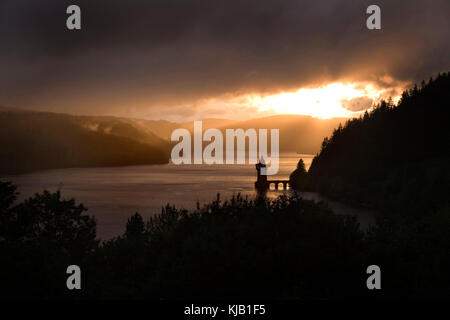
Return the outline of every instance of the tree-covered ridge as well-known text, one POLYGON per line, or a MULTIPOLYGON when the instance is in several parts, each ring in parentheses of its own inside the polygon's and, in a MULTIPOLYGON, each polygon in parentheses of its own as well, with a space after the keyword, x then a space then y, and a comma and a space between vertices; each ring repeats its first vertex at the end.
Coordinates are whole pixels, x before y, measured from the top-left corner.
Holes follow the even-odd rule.
POLYGON ((428 209, 434 205, 444 206, 448 204, 450 177, 448 166, 450 153, 449 144, 450 133, 448 126, 450 111, 450 73, 443 73, 418 87, 405 91, 397 105, 389 101, 383 101, 372 111, 359 118, 352 119, 335 129, 331 137, 324 139, 321 150, 314 159, 308 173, 308 187, 331 197, 361 205, 373 207, 383 207, 407 203, 414 199, 415 204, 410 209, 414 211, 428 209))
POLYGON ((397 106, 388 101, 383 101, 371 112, 359 118, 350 120, 343 126, 339 126, 330 138, 326 138, 318 155, 314 158, 308 173, 305 189, 314 190, 342 202, 346 202, 375 209, 377 213, 377 224, 368 232, 373 257, 382 264, 385 269, 390 270, 390 286, 400 291, 416 290, 403 283, 402 275, 409 273, 407 277, 419 287, 421 294, 444 294, 450 290, 450 279, 446 272, 450 267, 450 156, 449 143, 450 133, 448 125, 450 110, 450 74, 446 73, 404 92, 397 106))

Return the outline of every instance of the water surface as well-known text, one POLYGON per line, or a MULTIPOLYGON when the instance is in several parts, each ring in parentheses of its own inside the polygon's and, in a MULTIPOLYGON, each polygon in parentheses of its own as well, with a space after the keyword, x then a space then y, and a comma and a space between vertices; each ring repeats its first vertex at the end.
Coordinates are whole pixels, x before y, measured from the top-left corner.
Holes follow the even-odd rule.
MULTIPOLYGON (((60 190, 64 198, 74 198, 88 208, 88 213, 96 216, 98 224, 97 228, 98 236, 102 239, 108 239, 123 233, 127 219, 136 212, 140 213, 145 219, 161 211, 161 207, 168 203, 188 209, 195 207, 197 202, 204 203, 215 199, 219 192, 224 199, 238 193, 250 196, 255 196, 254 183, 256 176, 256 171, 254 165, 178 165, 168 164, 164 165, 130 166, 126 167, 82 168, 59 169, 12 176, 3 178, 19 185, 20 200, 46 189, 52 191, 60 190)), ((268 179, 288 179, 289 175, 295 168, 299 159, 303 158, 307 169, 310 165, 313 155, 283 154, 280 157, 280 169, 278 174, 268 179)), ((338 213, 347 213, 361 216, 361 225, 367 225, 371 220, 371 215, 330 201, 330 205, 338 213)), ((303 193, 304 198, 318 200, 328 200, 314 193, 303 193)), ((272 196, 280 193, 270 192, 272 196)))

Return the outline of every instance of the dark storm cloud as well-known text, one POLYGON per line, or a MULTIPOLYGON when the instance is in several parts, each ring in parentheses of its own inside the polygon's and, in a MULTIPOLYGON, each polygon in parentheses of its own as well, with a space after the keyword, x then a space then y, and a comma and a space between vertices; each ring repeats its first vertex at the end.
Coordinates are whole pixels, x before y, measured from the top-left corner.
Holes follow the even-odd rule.
POLYGON ((3 0, 0 4, 0 104, 82 113, 137 114, 141 112, 159 114, 169 113, 172 105, 175 113, 183 104, 188 108, 199 99, 224 94, 238 94, 250 92, 270 93, 337 80, 372 81, 384 88, 401 81, 419 81, 441 71, 450 70, 450 4, 449 0, 421 1, 380 1, 214 0, 149 0, 145 1, 91 0, 64 1, 36 0, 3 0), (82 10, 82 31, 68 31, 65 27, 66 9, 69 4, 78 4, 82 10), (370 31, 365 28, 366 9, 369 4, 378 4, 382 10, 382 31, 370 31), (384 81, 386 75, 390 75, 391 81, 384 81))

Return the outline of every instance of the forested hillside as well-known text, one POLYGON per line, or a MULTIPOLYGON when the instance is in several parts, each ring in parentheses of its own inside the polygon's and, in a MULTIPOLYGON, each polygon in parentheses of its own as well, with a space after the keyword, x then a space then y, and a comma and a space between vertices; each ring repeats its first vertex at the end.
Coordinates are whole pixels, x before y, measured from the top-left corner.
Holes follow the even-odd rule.
POLYGON ((437 208, 448 207, 450 188, 450 155, 449 144, 450 132, 448 124, 450 111, 450 74, 444 73, 420 86, 404 92, 398 104, 394 105, 390 102, 382 102, 374 111, 367 113, 362 117, 350 120, 342 127, 335 129, 331 137, 323 141, 321 150, 312 163, 308 176, 309 188, 334 198, 359 205, 420 214, 437 208))

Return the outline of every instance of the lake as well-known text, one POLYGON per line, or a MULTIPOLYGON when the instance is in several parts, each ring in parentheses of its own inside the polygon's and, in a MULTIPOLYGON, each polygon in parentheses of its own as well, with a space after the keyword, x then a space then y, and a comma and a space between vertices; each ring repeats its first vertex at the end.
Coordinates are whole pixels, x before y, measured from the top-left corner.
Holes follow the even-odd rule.
MULTIPOLYGON (((58 169, 4 177, 3 180, 10 181, 18 185, 20 194, 19 201, 45 189, 52 191, 61 190, 62 198, 74 198, 88 208, 87 213, 93 215, 97 218, 97 234, 99 238, 106 240, 123 233, 127 219, 137 211, 146 219, 153 215, 161 212, 161 207, 168 203, 188 209, 195 207, 197 202, 204 203, 215 199, 219 192, 222 199, 238 193, 250 196, 255 196, 254 183, 256 176, 255 165, 168 165, 155 165, 116 167, 58 169)), ((328 201, 330 206, 338 214, 355 214, 364 228, 373 223, 373 213, 356 209, 331 201, 315 193, 302 193, 303 198, 328 201)), ((310 167, 313 155, 301 155, 292 153, 280 155, 280 169, 278 174, 268 179, 288 179, 289 175, 295 168, 299 159, 303 158, 306 168, 310 167)), ((275 196, 285 191, 270 191, 269 196, 275 196)))

